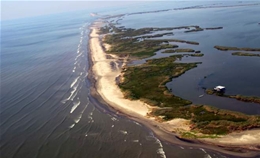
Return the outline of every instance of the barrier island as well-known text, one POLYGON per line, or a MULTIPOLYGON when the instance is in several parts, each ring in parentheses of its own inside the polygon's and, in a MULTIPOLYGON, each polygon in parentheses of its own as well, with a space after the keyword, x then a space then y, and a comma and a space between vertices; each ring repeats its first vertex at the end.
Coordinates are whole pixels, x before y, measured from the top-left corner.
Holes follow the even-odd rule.
MULTIPOLYGON (((189 138, 202 140, 204 138, 209 138, 217 141, 225 138, 231 133, 244 131, 241 137, 250 133, 255 133, 244 143, 238 142, 228 150, 235 150, 239 147, 248 150, 254 149, 260 151, 258 144, 259 140, 258 133, 249 129, 256 129, 259 131, 260 125, 260 115, 247 115, 242 113, 220 109, 206 105, 196 105, 189 101, 174 95, 174 90, 167 88, 165 84, 173 79, 198 66, 201 62, 187 63, 181 63, 175 62, 185 56, 185 54, 176 54, 168 57, 148 60, 143 65, 127 65, 128 61, 138 59, 142 59, 153 56, 155 52, 160 50, 164 51, 175 48, 184 50, 186 48, 179 48, 178 42, 194 45, 200 44, 195 41, 189 41, 178 39, 158 39, 154 38, 157 30, 168 30, 173 28, 149 28, 133 29, 121 27, 117 27, 109 22, 106 26, 103 22, 94 24, 90 37, 90 47, 93 64, 93 71, 96 77, 97 90, 104 100, 112 106, 125 112, 131 115, 137 114, 141 119, 146 118, 158 127, 169 132, 175 133, 179 138, 189 138), (152 33, 154 37, 146 35, 152 33)), ((194 52, 191 56, 204 56, 198 51, 194 52)), ((218 142, 224 146, 230 146, 226 143, 218 142)), ((240 139, 240 136, 231 140, 235 140, 240 139)), ((169 35, 160 35, 164 37, 169 35)))
MULTIPOLYGON (((147 60, 145 64, 138 66, 125 66, 122 72, 122 79, 118 86, 120 87, 124 94, 125 98, 132 100, 140 100, 149 105, 155 107, 150 114, 150 115, 157 116, 164 120, 170 120, 176 118, 182 118, 191 120, 192 129, 207 134, 226 134, 238 130, 245 130, 260 127, 260 116, 250 116, 230 111, 217 109, 206 105, 191 105, 193 102, 178 97, 173 94, 166 88, 165 84, 173 78, 177 77, 189 70, 196 67, 199 63, 176 63, 175 61, 183 57, 183 55, 175 55, 165 58, 147 60)), ((187 41, 176 39, 152 39, 139 41, 138 36, 149 33, 154 30, 175 29, 174 27, 170 28, 152 28, 130 29, 123 29, 121 30, 110 24, 110 30, 115 29, 113 34, 107 34, 104 39, 103 42, 110 44, 110 49, 106 52, 122 56, 127 56, 136 58, 143 58, 151 56, 158 50, 167 49, 162 53, 181 52, 196 52, 192 49, 183 49, 179 48, 174 50, 169 48, 176 48, 179 46, 170 44, 171 41, 192 44, 198 43, 193 41, 187 41)), ((108 26, 100 29, 100 33, 104 33, 108 26)), ((232 48, 218 46, 217 49, 230 49, 232 48)), ((199 55, 193 54, 190 56, 203 56, 199 55)), ((189 26, 178 27, 178 29, 187 27, 189 26)))

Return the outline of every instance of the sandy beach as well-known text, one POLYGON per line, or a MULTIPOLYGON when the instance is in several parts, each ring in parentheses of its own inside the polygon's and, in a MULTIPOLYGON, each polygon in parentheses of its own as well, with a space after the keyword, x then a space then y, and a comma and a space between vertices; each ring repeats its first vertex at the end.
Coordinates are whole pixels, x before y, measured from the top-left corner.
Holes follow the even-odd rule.
POLYGON ((176 137, 176 131, 190 132, 190 125, 189 120, 181 119, 174 119, 170 121, 164 122, 160 121, 160 119, 152 117, 148 115, 152 107, 138 100, 136 101, 132 101, 124 98, 123 94, 119 88, 116 83, 116 78, 120 76, 122 68, 127 62, 127 58, 121 58, 114 55, 105 54, 105 50, 109 49, 109 45, 102 43, 103 36, 98 34, 98 28, 102 26, 102 21, 96 21, 91 27, 90 39, 89 42, 90 52, 90 56, 93 65, 91 70, 93 74, 95 81, 95 87, 97 92, 105 102, 115 109, 125 114, 135 120, 145 125, 149 128, 153 130, 157 136, 166 141, 176 144, 198 147, 199 148, 206 148, 212 150, 218 151, 223 153, 243 157, 251 157, 260 154, 260 149, 256 147, 260 145, 260 129, 240 132, 241 133, 234 133, 218 138, 213 139, 207 138, 196 140, 192 144, 181 140, 176 137), (242 153, 229 151, 217 146, 246 149, 251 149, 253 152, 246 152, 242 153), (206 144, 211 144, 210 146, 206 144))

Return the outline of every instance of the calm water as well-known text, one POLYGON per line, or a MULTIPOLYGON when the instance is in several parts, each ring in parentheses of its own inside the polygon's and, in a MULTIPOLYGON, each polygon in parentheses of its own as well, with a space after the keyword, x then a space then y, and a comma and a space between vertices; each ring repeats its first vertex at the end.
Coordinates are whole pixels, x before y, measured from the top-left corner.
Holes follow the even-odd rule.
MULTIPOLYGON (((184 57, 181 62, 203 62, 196 68, 191 70, 167 84, 168 88, 172 89, 174 94, 183 98, 190 100, 194 103, 212 105, 221 108, 238 111, 249 114, 260 114, 260 105, 252 103, 245 103, 230 99, 213 96, 204 95, 204 97, 200 98, 198 97, 204 93, 202 87, 213 88, 218 85, 223 85, 227 88, 226 93, 233 95, 239 94, 249 96, 260 96, 260 61, 259 57, 245 57, 233 56, 231 55, 232 51, 228 52, 222 52, 212 48, 216 45, 259 48, 260 46, 260 24, 259 26, 260 5, 250 6, 223 8, 186 9, 182 10, 173 10, 166 12, 155 13, 127 16, 122 20, 120 21, 120 25, 132 28, 155 27, 172 27, 181 26, 198 25, 203 28, 210 27, 225 27, 220 30, 207 30, 200 32, 184 33, 185 30, 173 30, 174 35, 162 37, 158 39, 170 39, 172 38, 200 42, 199 46, 175 43, 181 48, 190 48, 201 51, 205 55, 202 57, 184 57), (206 75, 207 79, 203 79, 206 75)), ((162 54, 160 50, 156 56, 150 57, 151 58, 165 57, 173 54, 162 54)), ((137 64, 145 62, 146 59, 140 61, 136 61, 132 64, 137 64)), ((241 3, 235 2, 228 4, 230 5, 236 5, 241 3)), ((259 54, 260 52, 253 52, 259 54)), ((223 5, 227 3, 222 3, 223 5)))
MULTIPOLYGON (((93 157, 145 157, 187 157, 225 157, 223 154, 195 148, 168 144, 160 140, 148 129, 142 125, 114 112, 94 98, 90 96, 89 88, 91 84, 87 79, 89 66, 88 59, 88 42, 89 26, 96 19, 89 16, 89 11, 64 14, 60 14, 8 21, 1 22, 1 97, 1 134, 0 149, 2 158, 44 158, 48 157, 52 158, 93 157)), ((122 12, 121 9, 116 12, 122 12)), ((99 11, 104 14, 105 11, 99 11)))

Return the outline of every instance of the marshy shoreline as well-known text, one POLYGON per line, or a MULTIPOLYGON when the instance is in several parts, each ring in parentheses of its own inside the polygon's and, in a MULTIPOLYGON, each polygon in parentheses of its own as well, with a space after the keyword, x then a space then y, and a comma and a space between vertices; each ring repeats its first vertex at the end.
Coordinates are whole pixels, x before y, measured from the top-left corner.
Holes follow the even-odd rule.
MULTIPOLYGON (((181 125, 183 122, 183 120, 177 120, 177 122, 158 122, 155 118, 151 117, 147 117, 147 113, 151 110, 149 105, 147 105, 140 101, 135 102, 124 98, 122 92, 116 84, 115 78, 122 74, 121 73, 122 65, 118 64, 118 63, 123 61, 123 65, 128 61, 122 58, 112 55, 110 60, 107 57, 107 55, 104 50, 101 36, 97 32, 99 27, 101 26, 102 22, 97 21, 92 24, 90 33, 89 38, 89 48, 90 52, 89 57, 90 64, 89 77, 92 83, 91 94, 97 101, 102 103, 108 105, 116 111, 122 112, 120 114, 128 117, 144 125, 150 129, 161 139, 167 142, 179 145, 186 146, 191 146, 197 148, 203 148, 219 152, 230 155, 244 157, 253 157, 259 154, 259 150, 257 151, 253 144, 246 144, 240 143, 234 144, 224 143, 220 141, 216 141, 213 139, 180 139, 177 134, 172 132, 180 127, 174 127, 174 123, 177 123, 177 125, 181 125), (116 65, 116 69, 112 69, 110 65, 112 61, 116 65), (238 152, 230 151, 235 149, 238 152), (173 126, 173 128, 169 128, 169 126, 173 126)), ((258 130, 251 130, 249 131, 245 131, 240 133, 240 135, 248 135, 258 133, 258 130)), ((231 142, 233 137, 228 136, 231 142)))

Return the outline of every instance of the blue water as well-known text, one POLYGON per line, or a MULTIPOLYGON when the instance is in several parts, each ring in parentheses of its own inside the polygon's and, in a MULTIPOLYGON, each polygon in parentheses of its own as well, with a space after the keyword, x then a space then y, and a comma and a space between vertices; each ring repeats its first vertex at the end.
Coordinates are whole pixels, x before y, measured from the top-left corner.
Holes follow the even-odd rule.
MULTIPOLYGON (((98 100, 90 95, 90 87, 93 83, 88 80, 89 75, 88 48, 88 41, 89 27, 96 18, 88 15, 94 10, 67 13, 4 21, 1 22, 1 93, 0 97, 1 103, 0 107, 1 125, 1 139, 0 143, 1 157, 6 158, 12 158, 59 157, 63 158, 80 157, 152 157, 203 157, 207 156, 216 157, 224 157, 223 154, 211 151, 185 146, 174 145, 161 141, 148 129, 143 125, 129 119, 111 109, 105 104, 100 103, 98 100)), ((131 12, 133 5, 122 8, 108 8, 96 11, 102 15, 131 12)), ((155 4, 148 3, 144 3, 133 11, 154 10, 158 9, 157 1, 155 4), (142 7, 147 5, 147 10, 142 7)), ((195 4, 184 3, 180 6, 191 6, 195 4)), ((161 5, 159 9, 165 8, 165 5, 161 5)))
MULTIPOLYGON (((184 33, 185 30, 172 30, 173 36, 166 36, 158 38, 160 39, 177 39, 200 42, 197 46, 192 45, 175 43, 181 48, 190 48, 202 51, 204 57, 184 57, 181 62, 202 62, 198 67, 187 72, 183 75, 167 83, 168 88, 173 90, 173 94, 189 100, 196 104, 203 104, 212 105, 220 108, 237 111, 249 114, 260 114, 260 105, 255 103, 245 103, 231 99, 205 95, 202 99, 198 97, 204 93, 203 87, 212 89, 218 85, 222 85, 226 86, 226 94, 233 95, 260 96, 260 75, 259 71, 260 67, 259 57, 246 57, 232 56, 231 53, 235 51, 223 52, 214 49, 215 45, 258 48, 260 47, 260 24, 259 26, 260 4, 253 6, 240 6, 224 8, 223 7, 213 8, 197 8, 173 10, 164 12, 126 16, 120 22, 119 26, 124 26, 128 28, 161 27, 171 27, 197 25, 203 28, 212 27, 223 27, 223 29, 217 30, 207 30, 200 32, 184 33)), ((221 6, 226 5, 240 5, 241 3, 232 1, 228 3, 220 2, 221 6)), ((153 58, 168 56, 174 54, 161 54, 160 51, 153 58)), ((133 63, 143 63, 146 59, 139 61, 133 63)), ((253 2, 259 4, 259 1, 253 2)), ((208 6, 206 5, 198 5, 201 6, 208 6)), ((260 52, 253 52, 259 54, 260 52)))

